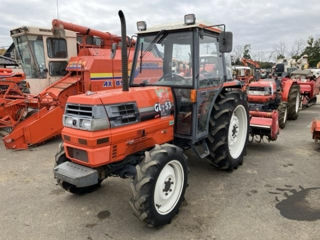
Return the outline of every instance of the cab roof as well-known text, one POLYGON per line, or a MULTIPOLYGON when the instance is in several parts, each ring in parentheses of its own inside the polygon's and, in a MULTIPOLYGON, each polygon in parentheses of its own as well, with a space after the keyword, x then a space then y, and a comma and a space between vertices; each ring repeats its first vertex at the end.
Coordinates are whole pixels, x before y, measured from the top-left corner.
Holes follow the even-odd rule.
MULTIPOLYGON (((49 36, 53 36, 52 30, 48 28, 37 27, 31 26, 23 26, 21 27, 15 28, 10 30, 10 33, 11 37, 16 37, 22 35, 28 34, 32 35, 49 36)), ((68 37, 76 37, 76 33, 72 31, 66 30, 65 31, 65 36, 68 37)))
POLYGON ((155 26, 150 28, 147 27, 147 30, 143 31, 139 31, 138 34, 150 33, 154 32, 158 32, 162 30, 167 30, 167 31, 183 29, 194 28, 199 28, 218 33, 223 32, 221 31, 223 30, 218 27, 209 27, 212 26, 211 24, 199 23, 192 24, 188 25, 179 23, 177 24, 171 24, 155 26))

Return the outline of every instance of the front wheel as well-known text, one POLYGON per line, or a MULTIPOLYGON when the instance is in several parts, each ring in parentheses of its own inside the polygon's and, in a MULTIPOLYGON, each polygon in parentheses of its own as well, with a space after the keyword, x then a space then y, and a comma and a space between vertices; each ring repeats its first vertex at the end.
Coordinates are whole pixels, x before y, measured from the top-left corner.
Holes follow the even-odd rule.
POLYGON ((243 163, 243 157, 248 140, 249 120, 247 101, 245 95, 240 91, 231 91, 229 92, 224 92, 219 95, 214 106, 211 116, 209 128, 208 143, 210 154, 208 159, 211 164, 220 169, 231 171, 243 163))
POLYGON ((173 217, 177 214, 184 197, 185 190, 187 186, 188 173, 187 168, 186 158, 181 149, 175 145, 167 144, 162 145, 158 145, 149 152, 145 152, 145 159, 136 167, 137 173, 131 184, 132 196, 130 204, 136 216, 142 221, 153 227, 159 226, 170 223, 173 217))
POLYGON ((288 120, 295 120, 298 118, 300 105, 301 100, 300 97, 300 86, 298 85, 292 85, 292 86, 289 92, 288 101, 288 120))
POLYGON ((287 121, 287 103, 283 102, 281 102, 278 108, 278 119, 279 127, 282 129, 284 129, 287 121))

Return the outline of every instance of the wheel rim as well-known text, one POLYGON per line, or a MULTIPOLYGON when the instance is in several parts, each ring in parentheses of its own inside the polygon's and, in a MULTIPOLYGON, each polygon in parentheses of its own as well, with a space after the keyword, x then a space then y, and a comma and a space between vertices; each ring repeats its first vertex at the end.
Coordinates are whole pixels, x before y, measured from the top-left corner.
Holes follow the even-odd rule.
POLYGON ((247 133, 248 127, 247 115, 246 110, 243 105, 238 105, 234 110, 230 121, 228 133, 228 146, 231 157, 235 159, 238 158, 241 154, 243 149, 246 142, 247 133))
POLYGON ((295 112, 298 113, 300 104, 300 94, 298 91, 296 98, 295 112))
POLYGON ((184 171, 182 166, 180 162, 176 160, 172 160, 165 165, 161 171, 158 177, 155 188, 154 195, 154 204, 155 208, 160 215, 165 215, 171 212, 177 204, 180 198, 183 189, 184 183, 184 171))

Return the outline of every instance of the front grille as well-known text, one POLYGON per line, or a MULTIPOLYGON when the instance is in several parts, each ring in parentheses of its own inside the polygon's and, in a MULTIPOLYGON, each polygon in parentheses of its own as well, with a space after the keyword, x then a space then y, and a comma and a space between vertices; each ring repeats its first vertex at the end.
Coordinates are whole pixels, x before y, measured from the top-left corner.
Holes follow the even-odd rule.
POLYGON ((128 124, 137 122, 139 118, 139 114, 135 103, 122 103, 124 104, 119 104, 107 106, 107 109, 111 127, 115 127, 128 124))
POLYGON ((260 87, 250 86, 249 89, 251 91, 265 91, 265 88, 264 87, 260 87))
POLYGON ((92 106, 88 106, 77 104, 67 104, 65 113, 68 115, 83 116, 88 117, 92 117, 93 115, 93 113, 92 106))
POLYGON ((87 152, 83 150, 70 147, 67 147, 67 150, 70 157, 84 162, 88 162, 88 156, 87 152))

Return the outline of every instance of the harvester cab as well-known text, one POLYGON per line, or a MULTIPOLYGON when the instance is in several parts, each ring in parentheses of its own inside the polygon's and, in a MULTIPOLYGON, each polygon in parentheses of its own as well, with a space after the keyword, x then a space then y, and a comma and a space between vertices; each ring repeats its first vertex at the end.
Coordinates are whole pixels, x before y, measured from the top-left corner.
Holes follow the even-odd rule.
MULTIPOLYGON (((147 29, 145 22, 138 22, 138 32, 129 85, 127 81, 127 55, 126 44, 122 44, 122 72, 123 88, 69 97, 63 118, 64 126, 62 133, 63 142, 56 156, 56 165, 54 175, 60 185, 66 190, 73 193, 83 192, 96 187, 108 176, 130 177, 132 193, 130 204, 139 219, 152 226, 167 224, 176 215, 183 200, 188 178, 188 169, 184 149, 192 148, 199 158, 207 158, 212 165, 225 170, 232 170, 241 165, 247 142, 249 118, 246 98, 238 81, 232 81, 231 66, 226 65, 225 53, 230 52, 232 48, 232 35, 217 26, 212 26, 196 23, 194 14, 185 15, 185 24, 165 26, 147 29)), ((124 14, 119 11, 122 27, 122 43, 127 41, 124 14)))
POLYGON ((44 89, 59 79, 66 74, 65 68, 66 68, 69 58, 77 55, 76 32, 66 31, 65 36, 55 37, 50 29, 23 26, 19 28, 13 29, 10 32, 12 38, 21 61, 22 67, 27 79, 26 79, 30 87, 30 92, 33 94, 39 94, 44 89))

